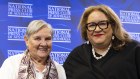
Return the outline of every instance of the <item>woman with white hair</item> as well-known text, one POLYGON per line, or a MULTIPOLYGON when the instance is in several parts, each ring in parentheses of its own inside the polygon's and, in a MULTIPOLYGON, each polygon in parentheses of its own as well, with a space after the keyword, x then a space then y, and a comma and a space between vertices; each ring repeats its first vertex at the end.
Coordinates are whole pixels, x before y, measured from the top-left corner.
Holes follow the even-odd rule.
POLYGON ((34 20, 28 25, 26 33, 24 37, 25 42, 27 47, 26 51, 22 54, 20 54, 13 56, 10 57, 5 60, 0 70, 0 79, 66 79, 65 71, 64 70, 62 66, 56 62, 51 59, 50 54, 50 53, 52 49, 52 44, 53 30, 51 25, 42 20, 34 20))

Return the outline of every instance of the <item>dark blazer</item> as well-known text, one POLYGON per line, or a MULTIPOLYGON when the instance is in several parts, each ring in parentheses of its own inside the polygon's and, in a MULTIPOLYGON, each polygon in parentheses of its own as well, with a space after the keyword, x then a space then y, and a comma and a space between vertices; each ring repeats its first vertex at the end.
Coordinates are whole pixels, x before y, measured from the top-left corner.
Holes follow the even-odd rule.
POLYGON ((134 41, 133 42, 126 44, 126 45, 123 50, 119 51, 117 51, 112 48, 110 48, 110 49, 106 55, 101 59, 97 60, 93 57, 92 52, 92 48, 91 44, 86 44, 86 43, 81 45, 77 47, 71 52, 66 60, 63 65, 65 69, 67 77, 67 79, 140 79, 140 44, 138 42, 134 41))

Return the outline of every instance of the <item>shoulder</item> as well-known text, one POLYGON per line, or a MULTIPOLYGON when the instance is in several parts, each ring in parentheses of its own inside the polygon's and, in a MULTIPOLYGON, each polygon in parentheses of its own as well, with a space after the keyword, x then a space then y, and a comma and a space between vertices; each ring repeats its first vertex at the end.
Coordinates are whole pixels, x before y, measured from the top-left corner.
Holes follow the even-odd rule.
POLYGON ((131 44, 132 43, 137 45, 140 44, 140 42, 136 40, 132 40, 131 44))
POLYGON ((90 46, 90 44, 89 44, 84 43, 76 47, 72 50, 72 52, 77 51, 83 51, 84 48, 89 48, 90 46))
POLYGON ((20 61, 22 58, 24 54, 19 54, 17 55, 11 56, 6 59, 3 63, 1 68, 6 67, 14 67, 20 63, 20 61), (11 64, 12 64, 12 65, 11 66, 11 64))
POLYGON ((22 58, 24 54, 19 54, 17 55, 11 56, 5 60, 0 69, 0 79, 15 79, 17 74, 20 62, 20 61, 22 58))
POLYGON ((59 62, 54 61, 53 61, 56 67, 61 67, 63 66, 58 63, 59 62))
POLYGON ((7 58, 4 62, 13 61, 13 62, 18 61, 25 55, 23 54, 16 54, 18 55, 11 56, 7 58))
POLYGON ((130 42, 126 43, 125 47, 124 47, 123 51, 128 52, 135 54, 139 54, 137 55, 140 56, 140 42, 136 41, 137 40, 133 40, 130 42))
MULTIPOLYGON (((87 44, 87 43, 85 43, 78 46, 71 51, 64 63, 64 66, 66 66, 66 64, 70 63, 69 64, 77 64, 77 62, 83 63, 83 62, 86 62, 90 55, 90 52, 92 51, 92 47, 91 44, 87 44)), ((67 65, 67 66, 69 66, 67 65)))
POLYGON ((62 70, 63 72, 63 66, 55 61, 53 61, 57 69, 58 70, 62 70))
POLYGON ((125 45, 130 48, 140 47, 140 42, 136 41, 137 40, 133 40, 125 45))
POLYGON ((139 42, 135 40, 134 40, 128 45, 132 46, 128 48, 135 50, 134 51, 138 53, 139 53, 140 56, 140 42, 139 42))
POLYGON ((54 62, 54 63, 56 67, 58 73, 59 79, 66 79, 66 74, 64 69, 63 66, 55 61, 54 62))
POLYGON ((91 44, 84 43, 76 47, 70 52, 69 56, 74 56, 75 57, 81 55, 81 53, 84 53, 84 51, 90 51, 92 47, 91 44))

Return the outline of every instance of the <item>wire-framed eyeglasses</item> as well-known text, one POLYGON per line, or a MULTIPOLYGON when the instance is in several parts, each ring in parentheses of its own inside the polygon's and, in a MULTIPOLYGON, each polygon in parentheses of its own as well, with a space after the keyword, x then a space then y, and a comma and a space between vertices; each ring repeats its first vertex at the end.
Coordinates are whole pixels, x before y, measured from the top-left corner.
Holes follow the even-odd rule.
POLYGON ((88 31, 94 31, 95 30, 97 26, 102 30, 107 29, 109 24, 111 23, 111 22, 107 20, 102 20, 104 21, 99 21, 98 23, 92 22, 86 24, 86 27, 88 31))

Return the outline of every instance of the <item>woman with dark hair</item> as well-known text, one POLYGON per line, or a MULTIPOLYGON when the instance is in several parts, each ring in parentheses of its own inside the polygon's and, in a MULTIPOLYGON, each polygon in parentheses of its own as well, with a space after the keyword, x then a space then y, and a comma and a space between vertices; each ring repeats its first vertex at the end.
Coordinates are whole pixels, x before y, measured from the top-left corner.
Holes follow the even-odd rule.
POLYGON ((68 79, 140 79, 140 43, 136 41, 131 39, 129 35, 124 29, 119 18, 115 12, 108 6, 104 5, 99 5, 87 7, 82 16, 79 25, 80 30, 81 28, 81 33, 82 37, 85 42, 85 43, 75 48, 69 55, 64 64, 64 68, 66 72, 67 78, 68 79))

